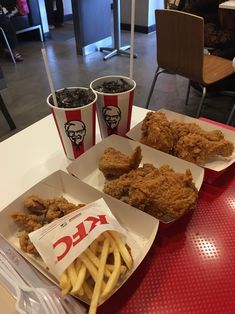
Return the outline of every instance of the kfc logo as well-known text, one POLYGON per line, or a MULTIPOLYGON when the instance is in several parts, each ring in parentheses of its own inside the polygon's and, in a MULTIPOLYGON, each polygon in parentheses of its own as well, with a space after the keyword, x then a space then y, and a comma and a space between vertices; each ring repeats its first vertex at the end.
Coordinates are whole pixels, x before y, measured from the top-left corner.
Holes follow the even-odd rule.
POLYGON ((58 252, 61 252, 59 253, 55 253, 57 254, 56 259, 57 262, 61 261, 68 253, 70 250, 72 248, 82 241, 82 240, 88 236, 88 235, 97 225, 108 224, 107 220, 106 215, 102 214, 103 215, 91 216, 87 217, 84 221, 75 226, 76 229, 72 236, 68 235, 66 235, 60 238, 54 243, 53 244, 53 249, 58 252))
POLYGON ((121 119, 121 111, 119 107, 113 106, 105 106, 102 111, 103 118, 105 122, 109 129, 114 130, 116 129, 121 119))
POLYGON ((71 142, 75 145, 77 150, 81 149, 80 148, 80 145, 83 143, 85 135, 86 135, 86 128, 85 124, 81 121, 67 121, 64 125, 65 130, 66 134, 69 138, 71 142))

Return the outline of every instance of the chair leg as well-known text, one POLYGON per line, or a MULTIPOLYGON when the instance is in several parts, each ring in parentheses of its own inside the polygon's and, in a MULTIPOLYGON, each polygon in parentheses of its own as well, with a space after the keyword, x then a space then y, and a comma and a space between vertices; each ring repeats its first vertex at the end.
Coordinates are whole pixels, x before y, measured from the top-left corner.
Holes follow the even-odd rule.
POLYGON ((4 116, 7 121, 8 124, 11 130, 17 129, 16 128, 16 126, 8 111, 6 106, 3 100, 1 94, 0 96, 0 109, 2 112, 4 116))
POLYGON ((230 124, 232 120, 233 116, 235 112, 235 105, 234 103, 232 110, 226 123, 226 124, 230 124))
POLYGON ((0 26, 0 29, 4 38, 6 44, 9 52, 11 56, 13 63, 16 64, 16 61, 12 52, 12 50, 10 46, 4 31, 0 26))
POLYGON ((145 107, 147 110, 149 106, 149 105, 152 95, 157 79, 160 74, 166 72, 166 70, 163 70, 159 71, 160 67, 158 66, 154 76, 150 90, 148 96, 147 101, 145 107))
POLYGON ((41 42, 45 41, 44 40, 42 30, 41 25, 39 25, 39 33, 41 42))
POLYGON ((200 115, 203 104, 205 99, 207 90, 205 86, 203 86, 203 91, 199 106, 198 105, 197 115, 196 113, 196 117, 197 119, 200 115))
POLYGON ((189 96, 191 85, 191 80, 189 80, 188 84, 186 97, 185 106, 189 105, 188 104, 189 96))

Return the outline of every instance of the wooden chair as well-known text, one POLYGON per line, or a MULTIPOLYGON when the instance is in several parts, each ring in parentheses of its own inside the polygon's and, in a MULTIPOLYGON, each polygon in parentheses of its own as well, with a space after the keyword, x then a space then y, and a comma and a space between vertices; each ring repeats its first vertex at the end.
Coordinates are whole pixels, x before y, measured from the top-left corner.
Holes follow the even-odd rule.
POLYGON ((157 50, 157 62, 158 66, 152 83, 145 107, 148 108, 150 101, 158 76, 162 73, 170 73, 177 74, 189 79, 186 98, 186 104, 187 106, 192 81, 199 83, 202 88, 202 96, 197 110, 196 117, 199 117, 206 96, 207 86, 219 81, 233 74, 234 70, 232 65, 232 61, 216 56, 204 54, 204 22, 203 18, 198 16, 179 11, 171 10, 155 10, 156 24, 157 50))

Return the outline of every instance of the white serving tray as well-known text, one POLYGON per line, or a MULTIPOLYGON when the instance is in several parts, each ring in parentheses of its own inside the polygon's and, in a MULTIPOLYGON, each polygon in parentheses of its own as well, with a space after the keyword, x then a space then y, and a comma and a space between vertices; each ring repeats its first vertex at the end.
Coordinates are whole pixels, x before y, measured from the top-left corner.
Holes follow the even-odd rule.
MULTIPOLYGON (((200 127, 206 131, 211 131, 217 129, 222 131, 226 140, 233 142, 235 147, 235 132, 210 123, 181 114, 173 112, 168 110, 162 109, 161 109, 157 111, 159 112, 163 112, 166 116, 169 121, 176 120, 187 123, 195 123, 200 126, 200 127)), ((206 168, 216 171, 221 171, 225 169, 235 162, 235 150, 232 156, 227 158, 221 157, 216 157, 207 161, 203 166, 206 168)), ((127 136, 132 139, 136 141, 140 141, 141 135, 141 128, 143 121, 133 127, 126 135, 127 136)))
POLYGON ((176 172, 185 173, 186 169, 190 169, 192 173, 194 183, 196 187, 199 191, 203 181, 204 174, 204 170, 203 168, 191 163, 162 152, 147 146, 135 141, 116 135, 111 135, 103 140, 99 143, 94 146, 70 164, 67 168, 68 172, 78 178, 84 182, 100 191, 103 191, 105 180, 104 176, 98 167, 99 160, 105 149, 109 147, 112 147, 120 151, 125 154, 130 155, 137 146, 141 146, 142 154, 143 158, 142 159, 141 164, 147 163, 151 163, 156 167, 166 164, 173 168, 176 172))
MULTIPOLYGON (((109 196, 104 194, 62 171, 59 170, 43 180, 27 191, 0 212, 0 233, 10 244, 16 248, 18 252, 22 255, 35 267, 55 284, 58 284, 57 280, 50 274, 41 258, 37 258, 22 251, 19 245, 19 240, 17 236, 18 228, 17 226, 11 217, 11 214, 21 211, 23 211, 23 202, 29 195, 36 195, 42 198, 51 198, 61 196, 63 196, 70 201, 76 203, 85 203, 87 204, 103 197, 112 212, 121 225, 127 230, 127 243, 130 247, 134 263, 133 269, 127 273, 125 278, 113 293, 115 293, 134 272, 143 260, 150 248, 156 236, 159 224, 159 221, 153 217, 109 196)), ((81 300, 86 302, 86 300, 79 298, 81 300)))

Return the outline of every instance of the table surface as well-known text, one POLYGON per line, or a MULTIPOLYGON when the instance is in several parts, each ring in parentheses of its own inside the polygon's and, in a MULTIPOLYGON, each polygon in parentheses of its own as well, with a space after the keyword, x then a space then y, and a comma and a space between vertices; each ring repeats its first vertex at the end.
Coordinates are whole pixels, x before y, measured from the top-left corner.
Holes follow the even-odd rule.
POLYGON ((235 0, 232 0, 224 2, 219 5, 219 8, 226 9, 230 9, 235 10, 235 0))
MULTIPOLYGON (((235 233, 234 229, 235 219, 235 165, 232 165, 210 185, 203 183, 196 208, 191 212, 174 223, 165 225, 160 223, 159 231, 152 247, 145 259, 134 274, 112 298, 104 303, 98 310, 99 314, 116 313, 128 314, 147 313, 234 313, 235 303, 235 233)), ((0 157, 2 178, 1 183, 1 201, 0 210, 33 185, 51 173, 59 169, 65 170, 70 161, 65 157, 52 116, 50 115, 1 143, 0 148, 1 152, 0 157)), ((15 313, 13 302, 10 296, 0 287, 0 296, 1 304, 5 304, 9 314, 15 313)), ((145 109, 134 107, 132 126, 142 120, 146 113, 145 109)), ((97 142, 100 138, 97 130, 97 142)))

